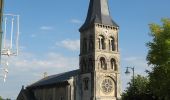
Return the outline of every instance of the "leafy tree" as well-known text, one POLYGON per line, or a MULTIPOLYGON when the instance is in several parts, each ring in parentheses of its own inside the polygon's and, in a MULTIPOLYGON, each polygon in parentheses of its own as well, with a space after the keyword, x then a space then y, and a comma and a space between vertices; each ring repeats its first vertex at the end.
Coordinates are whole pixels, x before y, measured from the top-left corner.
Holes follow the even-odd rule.
POLYGON ((147 57, 148 64, 153 65, 155 66, 153 67, 155 67, 166 64, 170 63, 170 19, 162 19, 163 24, 162 26, 157 24, 150 24, 150 32, 151 30, 150 34, 153 39, 153 41, 148 43, 147 44, 148 48, 149 46, 149 51, 147 57))
POLYGON ((128 86, 127 88, 122 95, 122 100, 157 100, 155 99, 154 98, 151 91, 150 92, 149 80, 148 78, 140 75, 136 75, 138 76, 135 76, 134 81, 134 85, 133 83, 133 79, 131 79, 131 81, 127 84, 129 84, 129 88, 128 86))
POLYGON ((0 100, 4 100, 3 99, 0 95, 0 100))
POLYGON ((147 43, 147 45, 149 49, 147 57, 148 64, 151 65, 152 70, 149 72, 150 84, 152 90, 155 96, 159 97, 159 100, 170 100, 170 85, 169 87, 170 81, 170 19, 162 19, 162 25, 154 24, 150 24, 150 34, 153 39, 152 41, 147 43))

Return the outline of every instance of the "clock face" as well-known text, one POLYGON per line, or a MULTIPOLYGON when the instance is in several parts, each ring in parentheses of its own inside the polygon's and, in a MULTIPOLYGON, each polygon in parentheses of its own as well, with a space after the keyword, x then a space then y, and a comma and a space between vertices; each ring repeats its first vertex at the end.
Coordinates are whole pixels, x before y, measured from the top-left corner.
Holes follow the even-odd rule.
POLYGON ((101 88, 103 93, 111 93, 113 91, 114 87, 114 83, 112 79, 108 77, 104 79, 101 83, 101 88))

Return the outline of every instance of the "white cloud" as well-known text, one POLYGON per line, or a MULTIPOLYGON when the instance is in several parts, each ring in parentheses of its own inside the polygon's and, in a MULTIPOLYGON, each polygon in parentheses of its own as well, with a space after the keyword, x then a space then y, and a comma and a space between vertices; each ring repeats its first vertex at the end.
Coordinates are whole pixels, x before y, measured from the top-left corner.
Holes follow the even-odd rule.
POLYGON ((41 58, 38 57, 33 54, 28 53, 24 53, 15 58, 13 57, 10 61, 10 65, 12 65, 19 69, 20 70, 28 71, 33 70, 46 70, 62 68, 62 69, 67 68, 74 68, 78 67, 78 61, 77 57, 70 57, 64 56, 60 54, 58 54, 54 52, 50 52, 44 55, 41 55, 41 58))
POLYGON ((56 43, 57 46, 63 47, 70 50, 74 51, 78 51, 80 48, 80 40, 79 39, 75 40, 66 39, 66 40, 61 41, 56 43))
POLYGON ((48 30, 53 30, 53 27, 49 26, 41 26, 40 29, 43 30, 47 31, 48 30))
POLYGON ((25 53, 21 52, 18 56, 14 57, 10 57, 10 60, 8 57, 4 58, 4 56, 2 59, 4 63, 8 58, 9 64, 8 68, 9 72, 7 76, 7 80, 5 84, 3 85, 1 85, 1 83, 4 84, 3 83, 0 79, 0 87, 3 91, 0 91, 1 96, 5 97, 16 98, 23 84, 24 85, 26 86, 37 81, 43 77, 43 73, 47 71, 48 75, 56 74, 67 71, 77 69, 79 65, 78 61, 78 57, 68 57, 58 53, 54 52, 49 52, 46 54, 42 55, 38 55, 30 53, 25 53))
POLYGON ((71 19, 70 22, 76 24, 81 24, 83 22, 77 19, 71 19))

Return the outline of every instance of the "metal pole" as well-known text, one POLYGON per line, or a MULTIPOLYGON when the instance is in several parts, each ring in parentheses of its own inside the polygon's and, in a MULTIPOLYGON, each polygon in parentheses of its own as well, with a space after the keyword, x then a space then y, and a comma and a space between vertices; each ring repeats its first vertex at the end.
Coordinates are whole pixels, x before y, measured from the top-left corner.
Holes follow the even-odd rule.
POLYGON ((2 32, 2 26, 3 12, 3 2, 5 1, 1 0, 0 1, 0 65, 1 63, 1 53, 2 39, 3 30, 2 32))
POLYGON ((14 18, 12 18, 11 29, 11 34, 10 45, 10 49, 12 49, 13 41, 13 33, 14 29, 13 31, 14 22, 14 18))
POLYGON ((5 27, 4 32, 4 43, 3 41, 4 45, 4 48, 6 48, 6 34, 7 28, 6 30, 7 22, 7 18, 5 16, 5 22, 4 29, 5 27))
POLYGON ((19 36, 20 32, 19 29, 20 31, 19 22, 19 18, 20 18, 18 14, 17 17, 17 29, 16 42, 16 46, 17 52, 16 50, 16 55, 18 55, 19 49, 19 36))

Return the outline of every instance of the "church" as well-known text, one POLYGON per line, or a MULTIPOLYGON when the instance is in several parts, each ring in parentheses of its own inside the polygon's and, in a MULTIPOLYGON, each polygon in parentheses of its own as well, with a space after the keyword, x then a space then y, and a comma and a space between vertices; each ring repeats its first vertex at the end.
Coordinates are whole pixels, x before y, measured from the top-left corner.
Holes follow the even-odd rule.
POLYGON ((108 0, 89 0, 89 6, 87 16, 85 21, 83 25, 79 28, 80 36, 80 46, 79 65, 79 69, 75 70, 54 75, 48 76, 30 85, 25 88, 23 87, 18 95, 17 100, 120 100, 121 96, 121 92, 120 69, 120 58, 118 38, 119 27, 111 18, 108 4, 108 0))

